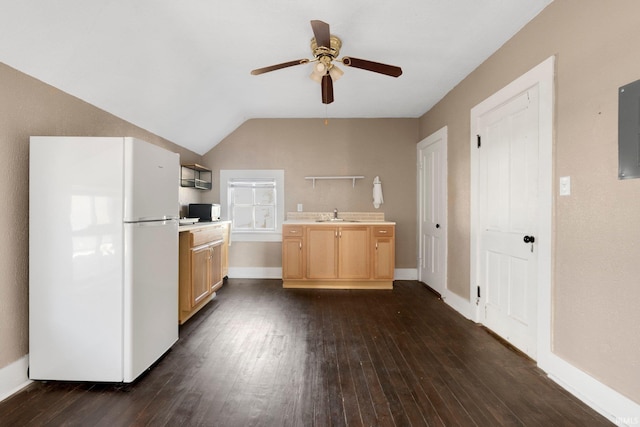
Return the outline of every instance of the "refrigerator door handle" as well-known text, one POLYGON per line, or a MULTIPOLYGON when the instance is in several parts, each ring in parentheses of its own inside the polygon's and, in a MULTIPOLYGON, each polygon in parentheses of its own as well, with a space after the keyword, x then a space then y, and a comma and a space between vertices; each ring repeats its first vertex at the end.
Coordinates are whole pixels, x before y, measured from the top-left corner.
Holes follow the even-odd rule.
POLYGON ((176 221, 180 218, 173 216, 164 216, 160 217, 144 217, 131 220, 125 219, 124 222, 127 223, 133 223, 150 222, 171 221, 176 221))

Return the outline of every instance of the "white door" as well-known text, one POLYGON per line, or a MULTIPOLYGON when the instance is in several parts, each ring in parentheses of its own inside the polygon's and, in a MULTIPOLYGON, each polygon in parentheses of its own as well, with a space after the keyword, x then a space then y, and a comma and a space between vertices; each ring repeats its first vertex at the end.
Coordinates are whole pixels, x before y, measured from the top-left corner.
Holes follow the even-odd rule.
POLYGON ((445 126, 419 143, 417 148, 418 158, 419 243, 419 279, 444 297, 446 288, 447 216, 447 130, 445 126))
POLYGON ((537 285, 537 245, 535 239, 538 233, 538 86, 534 86, 514 96, 506 102, 482 114, 478 119, 478 164, 479 276, 481 319, 483 324, 524 352, 535 359, 536 353, 537 285))

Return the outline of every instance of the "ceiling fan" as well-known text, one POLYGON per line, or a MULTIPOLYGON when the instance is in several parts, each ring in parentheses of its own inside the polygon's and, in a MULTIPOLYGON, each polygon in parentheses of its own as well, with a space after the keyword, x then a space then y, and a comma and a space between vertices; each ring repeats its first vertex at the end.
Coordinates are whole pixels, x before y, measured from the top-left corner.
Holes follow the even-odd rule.
POLYGON ((311 25, 314 35, 311 41, 311 49, 314 59, 310 60, 305 58, 256 69, 251 71, 251 75, 257 75, 297 65, 315 62, 314 69, 310 77, 321 83, 322 101, 325 105, 334 102, 333 91, 333 81, 339 79, 343 73, 333 62, 341 62, 346 66, 362 69, 394 77, 399 77, 403 70, 399 67, 347 56, 337 59, 342 43, 338 37, 330 34, 329 24, 319 20, 312 20, 311 25))

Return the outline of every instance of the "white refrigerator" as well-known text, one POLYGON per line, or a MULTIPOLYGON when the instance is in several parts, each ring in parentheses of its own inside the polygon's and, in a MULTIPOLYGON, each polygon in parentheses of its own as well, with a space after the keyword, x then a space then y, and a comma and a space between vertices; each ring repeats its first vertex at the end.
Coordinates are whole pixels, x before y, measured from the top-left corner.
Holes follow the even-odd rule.
POLYGON ((166 352, 178 340, 178 275, 179 155, 137 139, 116 137, 30 137, 29 205, 29 375, 31 379, 102 382, 132 382, 166 352))

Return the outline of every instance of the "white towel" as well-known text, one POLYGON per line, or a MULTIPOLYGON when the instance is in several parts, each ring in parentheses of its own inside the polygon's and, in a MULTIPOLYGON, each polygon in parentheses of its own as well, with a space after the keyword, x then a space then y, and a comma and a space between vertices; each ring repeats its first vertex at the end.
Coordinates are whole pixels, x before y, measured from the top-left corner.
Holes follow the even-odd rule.
POLYGON ((373 204, 376 209, 378 209, 383 202, 384 204, 381 182, 378 176, 377 175, 374 179, 373 184, 373 204))

